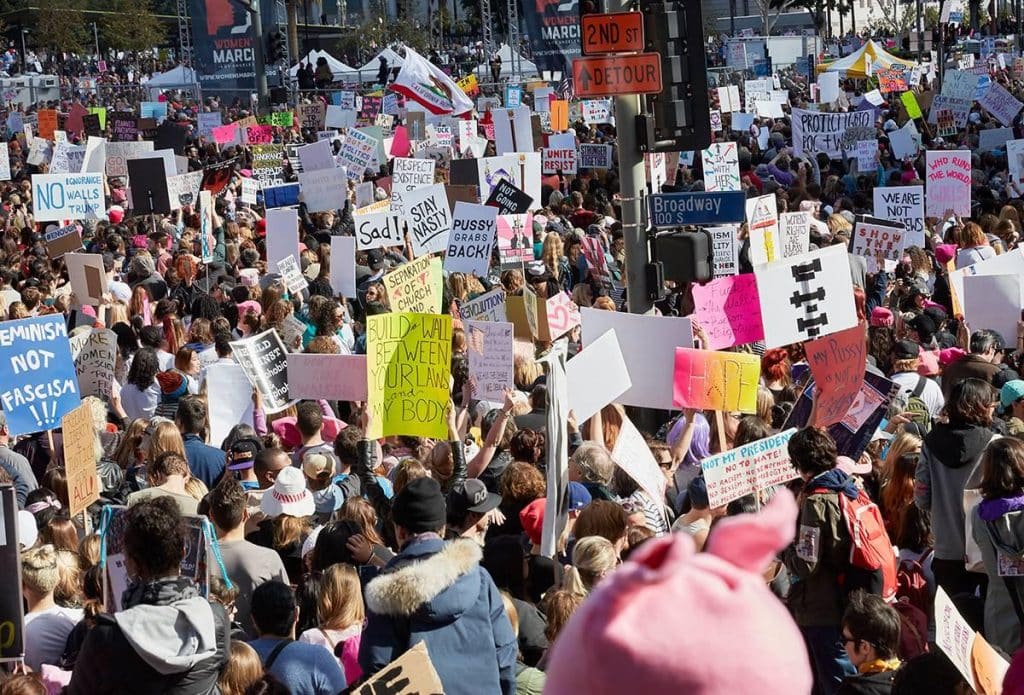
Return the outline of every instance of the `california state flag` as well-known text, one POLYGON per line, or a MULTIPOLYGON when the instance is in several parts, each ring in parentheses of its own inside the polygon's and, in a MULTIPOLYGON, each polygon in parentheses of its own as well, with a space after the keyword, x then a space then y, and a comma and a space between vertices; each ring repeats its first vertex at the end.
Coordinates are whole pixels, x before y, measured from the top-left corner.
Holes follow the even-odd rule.
POLYGON ((459 115, 471 110, 474 104, 451 78, 423 57, 407 46, 405 52, 405 61, 395 81, 390 85, 390 89, 397 92, 421 104, 434 115, 459 115))

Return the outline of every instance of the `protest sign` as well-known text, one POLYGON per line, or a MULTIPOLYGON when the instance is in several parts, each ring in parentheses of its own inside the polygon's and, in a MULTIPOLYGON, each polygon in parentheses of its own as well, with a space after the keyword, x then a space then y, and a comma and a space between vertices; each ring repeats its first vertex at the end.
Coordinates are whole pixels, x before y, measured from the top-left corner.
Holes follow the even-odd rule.
POLYGON ((972 74, 964 70, 946 70, 943 75, 943 79, 941 91, 941 95, 966 100, 973 100, 978 82, 978 76, 972 74))
POLYGON ((154 150, 153 141, 144 141, 142 142, 107 142, 105 146, 106 159, 105 164, 105 172, 108 177, 118 176, 123 177, 128 175, 127 163, 129 159, 136 159, 154 150))
POLYGON ((763 339, 764 333, 755 275, 751 273, 718 278, 702 285, 694 284, 693 289, 694 311, 693 318, 703 331, 708 341, 707 349, 716 350, 755 342, 763 339))
POLYGON ((865 328, 861 323, 848 329, 805 343, 805 350, 810 370, 818 390, 815 397, 812 425, 816 427, 826 427, 841 421, 851 409, 864 380, 866 357, 865 328))
MULTIPOLYGON (((178 210, 185 206, 198 206, 198 198, 202 182, 203 172, 196 171, 167 178, 167 191, 171 210, 178 210)), ((243 182, 252 180, 243 178, 243 182)), ((252 204, 256 204, 254 199, 252 204)))
POLYGON ((102 254, 66 253, 64 259, 70 282, 78 305, 99 305, 103 299, 103 295, 107 290, 107 278, 103 264, 102 254))
POLYGON ((440 258, 429 256, 422 256, 414 261, 398 266, 383 276, 383 280, 392 311, 401 313, 439 314, 442 301, 442 289, 443 281, 440 258))
POLYGON ((451 217, 444 184, 434 184, 410 191, 405 195, 403 207, 412 244, 414 256, 420 256, 426 254, 445 250, 451 225, 451 217))
POLYGON ((85 146, 77 146, 71 145, 66 139, 59 142, 55 145, 48 172, 52 174, 65 173, 80 173, 84 159, 86 150, 85 146))
POLYGON ((323 399, 331 401, 365 401, 367 397, 367 355, 314 354, 300 353, 289 353, 287 357, 289 395, 296 399, 323 399))
POLYGON ((717 91, 721 113, 732 113, 742 110, 742 105, 739 95, 739 89, 738 85, 731 85, 723 87, 718 87, 717 91))
POLYGON ((894 69, 882 69, 875 73, 879 83, 879 90, 884 93, 893 93, 902 92, 908 89, 908 85, 905 73, 894 69))
POLYGON ((572 301, 568 293, 563 291, 547 299, 545 303, 546 315, 547 335, 546 339, 554 340, 580 325, 579 307, 572 301))
POLYGON ((251 147, 252 155, 252 170, 253 178, 260 182, 261 187, 284 183, 283 164, 283 158, 284 148, 282 144, 255 146, 251 147))
POLYGON ((487 275, 497 228, 497 208, 461 202, 457 202, 452 216, 451 231, 448 238, 444 267, 445 272, 462 272, 483 277, 487 275))
POLYGON ((631 386, 617 399, 620 404, 663 409, 673 409, 673 385, 670 379, 664 378, 667 365, 674 365, 676 347, 693 348, 693 336, 690 318, 638 315, 581 308, 583 352, 602 335, 614 329, 623 355, 629 355, 627 366, 631 386))
POLYGON ((7 428, 13 436, 59 427, 61 417, 80 403, 80 394, 63 315, 50 315, 0 323, 0 405, 6 416, 7 428))
POLYGON ((927 188, 926 211, 927 216, 944 217, 951 209, 954 214, 970 215, 971 195, 971 152, 967 150, 949 151, 930 151, 925 152, 926 158, 926 184, 927 188))
POLYGON ((339 159, 347 170, 349 179, 356 181, 362 180, 364 174, 374 158, 379 143, 377 139, 360 130, 352 129, 347 133, 339 154, 339 159))
POLYGON ((839 79, 839 73, 835 72, 825 72, 818 75, 817 80, 819 95, 818 102, 824 104, 829 104, 838 100, 840 92, 839 79))
POLYGON ((332 289, 336 296, 342 296, 352 298, 356 298, 356 268, 355 264, 356 238, 349 236, 331 236, 330 268, 329 281, 332 289))
POLYGON ((295 148, 303 172, 310 172, 325 169, 334 169, 336 166, 331 142, 327 140, 319 140, 315 142, 295 148))
POLYGON ((914 93, 909 91, 901 93, 900 98, 909 118, 914 119, 920 118, 924 115, 914 93))
POLYGON ((504 400, 506 390, 515 388, 513 378, 513 327, 511 323, 487 321, 466 321, 464 325, 466 333, 470 381, 475 399, 499 402, 504 400))
POLYGON ((1012 139, 1014 135, 1012 128, 988 128, 980 131, 978 149, 983 152, 992 152, 1004 148, 1007 142, 1012 139))
POLYGON ((977 102, 997 119, 1005 128, 1012 125, 1015 118, 1024 105, 999 83, 993 81, 982 97, 977 102))
POLYGON ((781 257, 781 245, 779 237, 779 231, 776 195, 772 194, 751 198, 746 201, 746 216, 748 224, 750 243, 750 260, 753 265, 769 263, 781 257))
POLYGON ((233 356, 245 372, 247 378, 252 386, 258 390, 262 398, 265 412, 269 415, 283 410, 295 402, 289 394, 287 363, 287 351, 278 333, 272 328, 253 336, 231 342, 233 356))
POLYGON ((52 158, 53 145, 48 141, 40 137, 32 138, 27 159, 27 163, 34 166, 41 166, 48 163, 52 158))
POLYGON ((298 173, 301 194, 309 212, 316 212, 333 211, 344 207, 347 189, 346 168, 336 168, 307 172, 298 173))
POLYGON ((104 183, 103 175, 98 173, 84 174, 32 174, 32 184, 34 213, 36 222, 47 221, 101 219, 105 208, 104 183))
POLYGON ((236 123, 231 123, 212 128, 212 137, 215 143, 223 147, 234 144, 241 144, 241 130, 236 123))
POLYGON ((892 261, 898 261, 902 258, 904 247, 904 230, 872 221, 857 221, 851 241, 851 254, 875 259, 882 258, 892 261))
POLYGON ((904 247, 916 246, 924 248, 924 190, 922 185, 914 186, 884 187, 874 187, 874 215, 881 219, 897 221, 904 225, 904 247))
POLYGON ((399 214, 393 210, 383 212, 360 214, 354 215, 356 249, 362 251, 377 248, 393 246, 404 246, 403 224, 399 214))
POLYGON ((976 633, 961 615, 943 588, 938 587, 935 597, 935 643, 949 659, 972 687, 975 683, 972 656, 976 633))
POLYGON ((243 178, 241 181, 241 186, 240 199, 242 204, 253 206, 257 205, 257 194, 260 189, 260 184, 255 178, 243 178))
POLYGON ((308 287, 308 283, 301 271, 294 255, 290 254, 284 258, 277 261, 277 268, 286 287, 289 295, 301 295, 302 291, 308 287))
POLYGON ((11 175, 9 151, 8 143, 4 142, 0 144, 0 181, 7 181, 11 179, 11 175))
POLYGON ((764 324, 766 348, 773 348, 824 336, 856 325, 857 318, 846 248, 842 246, 831 246, 796 257, 754 267, 762 315, 773 318, 764 324))
POLYGON ((307 128, 315 131, 323 128, 326 111, 326 105, 321 102, 317 101, 312 103, 298 105, 296 114, 298 119, 300 128, 307 128))
POLYGON ((752 413, 756 412, 758 382, 760 375, 760 360, 757 355, 676 348, 673 381, 673 407, 752 413))
POLYGON ((282 260, 290 256, 299 257, 298 226, 297 211, 293 208, 275 208, 266 210, 266 251, 268 267, 273 268, 282 260))
POLYGON ((499 287, 470 300, 463 302, 459 310, 462 320, 489 321, 495 321, 502 322, 506 320, 505 303, 506 295, 504 290, 499 287))
POLYGON ((779 220, 779 237, 781 258, 789 258, 801 255, 808 252, 810 240, 810 213, 806 212, 781 213, 779 220))
POLYGON ((709 148, 702 151, 702 159, 704 167, 704 178, 705 190, 709 192, 722 191, 741 191, 738 161, 738 149, 736 143, 728 142, 712 144, 709 148))
POLYGON ((582 168, 610 169, 613 165, 613 149, 611 144, 605 144, 583 143, 579 145, 579 157, 578 166, 582 168))
POLYGON ((404 198, 407 193, 417 189, 433 185, 435 176, 435 161, 431 159, 423 159, 396 157, 394 161, 392 180, 392 209, 398 214, 402 214, 404 210, 404 198))
POLYGON ((77 224, 73 223, 64 227, 55 227, 44 232, 44 242, 51 259, 59 258, 65 254, 82 249, 82 237, 80 228, 77 224))
POLYGON ((9 589, 0 593, 0 662, 13 661, 21 661, 25 653, 24 642, 24 605, 21 591, 13 589, 22 585, 21 571, 22 565, 18 540, 18 505, 14 486, 10 484, 0 485, 0 582, 9 589))
POLYGON ((112 330, 95 328, 89 331, 84 331, 71 336, 69 340, 71 353, 74 363, 80 396, 96 396, 106 401, 110 400, 116 358, 117 336, 112 330))
POLYGON ((577 172, 577 150, 574 148, 542 148, 542 173, 547 174, 556 174, 575 175, 577 172))
POLYGON ((623 416, 619 432, 611 453, 613 461, 625 472, 649 495, 652 500, 665 498, 667 483, 666 477, 650 449, 644 437, 628 417, 623 416))
POLYGON ((857 168, 859 172, 869 172, 875 169, 878 153, 878 140, 857 141, 855 152, 857 160, 857 168))
POLYGON ((452 325, 450 316, 418 313, 391 313, 367 317, 367 344, 368 406, 372 415, 368 436, 375 438, 399 434, 440 438, 448 437, 444 414, 449 400, 449 389, 452 325))
POLYGON ((1012 336, 1016 335, 1022 304, 1022 286, 1019 275, 1012 274, 988 274, 984 275, 964 275, 962 281, 963 293, 960 297, 966 322, 972 332, 983 329, 995 330, 1002 336, 1012 336))
POLYGON ((734 275, 739 272, 739 253, 738 226, 734 225, 723 225, 704 228, 711 235, 713 255, 713 276, 716 278, 734 275))
POLYGON ((955 135, 957 130, 965 127, 973 102, 972 98, 963 99, 940 94, 934 96, 929 113, 928 122, 939 126, 938 135, 944 137, 950 135, 955 135), (948 120, 945 124, 940 117, 943 112, 948 112, 948 120), (951 127, 952 133, 948 132, 951 127))
POLYGON ((95 432, 91 407, 87 404, 81 404, 64 415, 61 420, 62 434, 62 444, 69 506, 68 515, 72 518, 86 510, 89 505, 100 500, 100 487, 98 478, 95 446, 97 439, 95 432))
POLYGON ((615 329, 610 329, 592 342, 588 343, 586 348, 566 363, 566 376, 568 381, 569 409, 573 410, 578 422, 583 423, 607 405, 617 400, 632 384, 615 329), (601 378, 594 378, 598 373, 601 378))
POLYGON ((422 695, 443 693, 443 685, 430 659, 425 642, 418 642, 389 664, 383 667, 372 677, 352 691, 352 695, 422 695))
POLYGON ((273 142, 273 127, 269 125, 257 125, 248 125, 244 130, 245 142, 250 145, 261 144, 269 144, 273 142))
POLYGON ((209 393, 216 394, 217 406, 209 409, 210 429, 210 441, 215 444, 221 443, 239 422, 251 422, 253 407, 252 395, 253 389, 241 366, 234 363, 217 362, 207 366, 205 383, 209 393))
POLYGON ((38 136, 48 140, 54 140, 54 132, 58 126, 58 112, 54 109, 42 109, 38 110, 37 127, 38 136))
POLYGON ((700 464, 706 482, 710 508, 719 508, 734 500, 789 481, 798 477, 798 472, 790 461, 788 453, 788 442, 797 429, 789 429, 775 435, 705 458, 700 464))
POLYGON ((497 208, 500 215, 506 215, 513 214, 520 215, 528 212, 533 199, 506 179, 501 179, 496 183, 487 200, 486 204, 497 208))
POLYGON ((793 154, 798 157, 809 156, 822 152, 834 159, 841 157, 843 148, 852 146, 852 142, 848 143, 844 142, 844 135, 850 128, 869 128, 873 133, 875 113, 869 110, 840 113, 825 113, 794 108, 792 112, 793 154))

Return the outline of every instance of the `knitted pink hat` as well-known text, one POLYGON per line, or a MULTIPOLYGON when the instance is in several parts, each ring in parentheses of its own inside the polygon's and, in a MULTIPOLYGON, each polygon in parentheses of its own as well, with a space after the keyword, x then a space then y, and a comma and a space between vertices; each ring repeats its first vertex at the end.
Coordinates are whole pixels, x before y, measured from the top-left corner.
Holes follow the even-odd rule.
POLYGON ((759 514, 734 516, 717 524, 703 553, 696 554, 691 539, 679 533, 646 542, 622 567, 601 582, 568 622, 555 643, 547 672, 546 695, 684 692, 693 695, 728 693, 802 695, 811 692, 812 678, 804 641, 788 612, 767 587, 761 574, 777 552, 793 539, 798 510, 791 493, 782 489, 759 514))

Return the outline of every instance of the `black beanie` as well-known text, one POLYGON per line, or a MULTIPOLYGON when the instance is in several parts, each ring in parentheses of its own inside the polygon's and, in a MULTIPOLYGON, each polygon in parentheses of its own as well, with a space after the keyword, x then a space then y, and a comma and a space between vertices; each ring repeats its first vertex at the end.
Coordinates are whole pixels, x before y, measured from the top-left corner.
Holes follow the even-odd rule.
POLYGON ((394 523, 412 533, 421 533, 437 531, 446 525, 446 504, 439 484, 434 478, 422 477, 410 481, 396 496, 392 510, 392 516, 394 523))

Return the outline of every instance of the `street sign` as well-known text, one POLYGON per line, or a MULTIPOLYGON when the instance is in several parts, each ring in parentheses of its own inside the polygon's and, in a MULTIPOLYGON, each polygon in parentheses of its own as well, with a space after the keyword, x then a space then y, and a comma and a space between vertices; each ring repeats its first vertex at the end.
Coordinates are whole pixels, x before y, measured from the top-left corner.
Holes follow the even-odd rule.
POLYGON ((675 227, 687 225, 703 225, 729 223, 742 223, 745 218, 745 208, 746 194, 740 191, 728 191, 724 192, 690 192, 655 194, 649 196, 650 212, 650 222, 653 227, 675 227))
POLYGON ((647 94, 660 93, 662 89, 661 56, 656 53, 642 53, 629 55, 614 55, 598 57, 582 57, 573 59, 573 74, 576 97, 593 97, 614 96, 622 94, 647 94))
POLYGON ((639 12, 621 12, 605 14, 586 14, 581 16, 581 29, 582 51, 584 55, 597 55, 611 53, 639 52, 644 50, 643 29, 643 14, 639 12))

